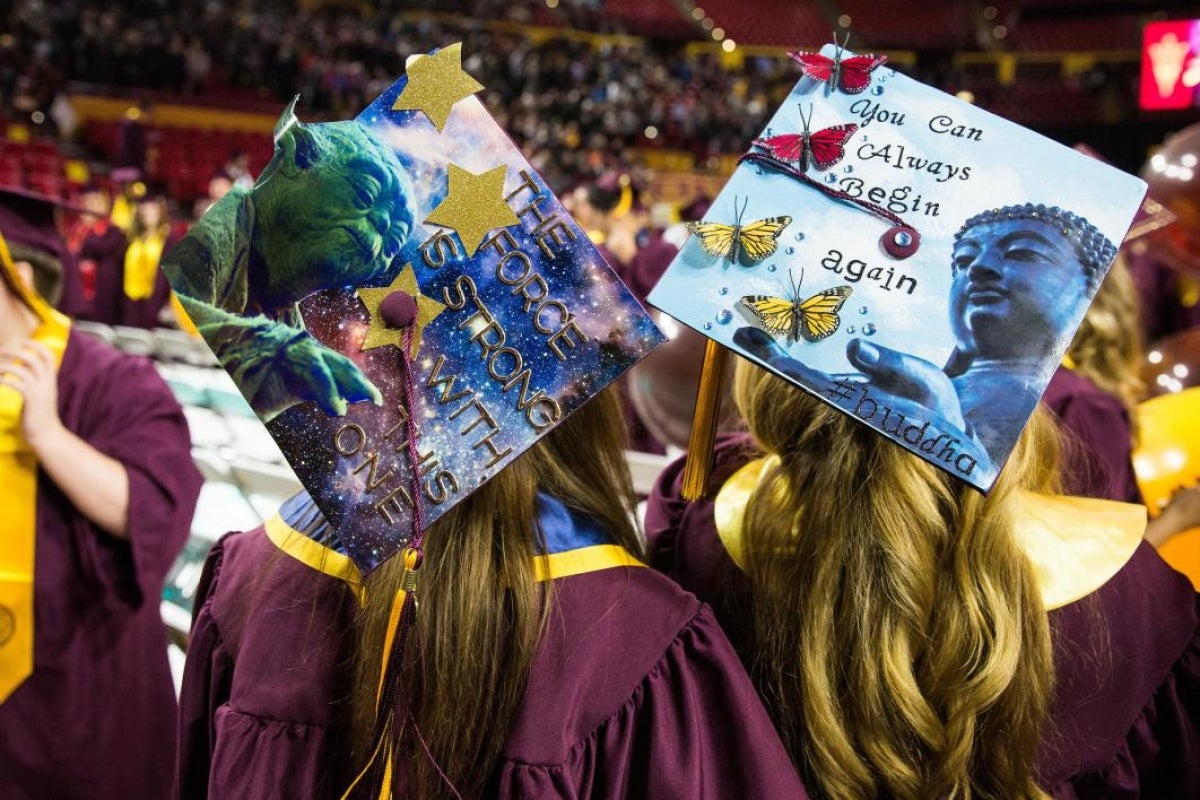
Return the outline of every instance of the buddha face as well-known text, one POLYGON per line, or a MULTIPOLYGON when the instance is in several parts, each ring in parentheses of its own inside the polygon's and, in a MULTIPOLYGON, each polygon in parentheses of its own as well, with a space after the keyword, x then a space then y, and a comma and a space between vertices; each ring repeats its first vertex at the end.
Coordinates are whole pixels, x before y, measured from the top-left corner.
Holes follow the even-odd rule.
POLYGON ((1009 219, 981 223, 967 230, 955 245, 953 256, 953 279, 950 295, 951 324, 960 348, 986 359, 1044 358, 1069 328, 1090 298, 1086 273, 1074 244, 1051 222, 1031 219, 1009 219))

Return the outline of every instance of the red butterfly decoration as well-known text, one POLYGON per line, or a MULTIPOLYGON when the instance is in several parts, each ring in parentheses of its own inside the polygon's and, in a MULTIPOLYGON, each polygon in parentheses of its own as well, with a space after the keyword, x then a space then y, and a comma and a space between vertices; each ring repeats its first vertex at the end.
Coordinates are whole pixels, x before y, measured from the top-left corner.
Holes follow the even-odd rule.
POLYGON ((863 92, 870 84, 872 70, 888 61, 886 56, 867 54, 842 58, 843 48, 839 45, 833 59, 819 53, 799 52, 788 52, 789 57, 799 63, 804 74, 809 77, 826 83, 826 93, 836 86, 846 93, 855 94, 863 92))
POLYGON ((826 169, 837 164, 844 157, 846 141, 858 130, 857 124, 852 123, 833 126, 814 132, 809 131, 813 112, 810 105, 809 113, 806 118, 802 107, 800 114, 803 126, 802 132, 797 134, 785 134, 754 140, 753 144, 766 150, 775 158, 798 165, 805 169, 815 163, 818 169, 826 169))

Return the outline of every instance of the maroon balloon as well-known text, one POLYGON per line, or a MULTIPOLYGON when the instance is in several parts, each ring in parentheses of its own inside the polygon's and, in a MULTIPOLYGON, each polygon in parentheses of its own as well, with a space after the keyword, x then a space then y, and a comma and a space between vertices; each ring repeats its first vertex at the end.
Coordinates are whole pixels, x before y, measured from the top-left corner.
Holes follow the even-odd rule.
POLYGON ((1142 376, 1147 386, 1148 394, 1154 396, 1183 390, 1200 384, 1200 329, 1191 329, 1164 338, 1149 349, 1142 376))
POLYGON ((1148 183, 1150 195, 1176 215, 1176 222, 1150 234, 1148 238, 1155 253, 1162 261, 1177 269, 1200 275, 1200 122, 1190 126, 1168 138, 1143 169, 1142 176, 1148 183))

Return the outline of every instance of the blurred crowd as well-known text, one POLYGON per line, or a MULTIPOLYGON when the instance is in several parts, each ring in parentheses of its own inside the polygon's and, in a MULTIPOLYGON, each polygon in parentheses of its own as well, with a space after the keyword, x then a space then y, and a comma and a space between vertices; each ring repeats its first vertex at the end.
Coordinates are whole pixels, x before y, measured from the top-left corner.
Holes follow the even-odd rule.
MULTIPOLYGON (((538 165, 571 174, 603 171, 592 161, 631 146, 665 145, 688 150, 700 158, 741 149, 795 80, 795 71, 782 59, 752 57, 731 71, 716 54, 689 53, 669 44, 633 38, 592 42, 560 37, 538 42, 516 27, 485 25, 477 20, 527 22, 532 4, 479 1, 405 3, 403 12, 386 4, 364 12, 342 9, 299 11, 289 2, 242 4, 225 0, 144 0, 116 5, 86 0, 46 3, 41 0, 20 0, 8 12, 0 39, 0 107, 26 112, 49 109, 62 86, 71 81, 225 98, 285 100, 299 93, 304 114, 327 118, 353 116, 402 72, 406 55, 461 40, 470 56, 465 67, 487 87, 485 100, 500 122, 529 152, 553 148, 553 157, 538 165)), ((590 14, 588 3, 563 3, 566 19, 590 14)))

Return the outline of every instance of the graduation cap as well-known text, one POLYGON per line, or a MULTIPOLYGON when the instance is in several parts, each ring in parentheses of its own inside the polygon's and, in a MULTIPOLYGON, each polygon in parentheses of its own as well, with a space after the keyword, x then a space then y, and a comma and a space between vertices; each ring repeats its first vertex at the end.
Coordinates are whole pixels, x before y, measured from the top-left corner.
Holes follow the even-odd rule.
POLYGON ((684 481, 684 496, 697 499, 706 488, 721 370, 718 364, 728 351, 737 353, 859 420, 909 451, 985 492, 991 487, 1063 354, 1146 191, 1144 182, 883 66, 884 58, 854 54, 830 44, 817 53, 792 53, 803 75, 733 173, 647 301, 710 339, 684 481))
POLYGON ((233 188, 164 259, 163 269, 189 316, 274 438, 355 565, 364 574, 420 537, 424 528, 465 498, 663 340, 648 316, 475 95, 483 87, 462 70, 459 44, 420 58, 355 120, 311 125, 296 118, 294 100, 276 125, 274 156, 252 189, 233 188))
POLYGON ((28 262, 32 268, 34 285, 32 291, 5 258, 4 280, 25 302, 42 316, 42 310, 55 302, 60 294, 63 277, 62 259, 65 246, 57 227, 56 213, 61 204, 56 200, 24 190, 5 188, 0 190, 0 233, 4 238, 12 262, 28 262))

